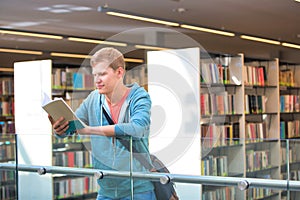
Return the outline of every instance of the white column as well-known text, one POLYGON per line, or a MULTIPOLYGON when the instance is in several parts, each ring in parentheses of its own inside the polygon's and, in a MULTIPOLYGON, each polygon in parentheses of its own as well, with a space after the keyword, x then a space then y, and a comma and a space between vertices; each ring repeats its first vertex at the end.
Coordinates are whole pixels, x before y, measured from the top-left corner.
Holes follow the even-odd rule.
MULTIPOLYGON (((148 81, 148 89, 152 102, 151 121, 152 119, 150 139, 150 151, 156 155, 167 165, 171 173, 179 174, 200 175, 201 171, 201 153, 200 128, 200 75, 199 71, 200 59, 200 48, 190 48, 188 49, 157 51, 152 51, 147 53, 148 81)), ((177 190, 181 199, 201 199, 201 186, 193 184, 182 184, 177 183, 177 190)))
MULTIPOLYGON (((31 165, 52 166, 52 129, 44 109, 43 111, 41 107, 43 99, 45 94, 51 97, 51 72, 52 64, 51 60, 44 60, 42 61, 38 61, 18 62, 14 64, 15 118, 15 122, 18 148, 17 153, 18 158, 17 163, 31 165)), ((53 186, 51 174, 48 174, 41 176, 36 173, 28 172, 19 172, 18 192, 18 196, 20 200, 36 199, 51 200, 53 195, 53 186)))

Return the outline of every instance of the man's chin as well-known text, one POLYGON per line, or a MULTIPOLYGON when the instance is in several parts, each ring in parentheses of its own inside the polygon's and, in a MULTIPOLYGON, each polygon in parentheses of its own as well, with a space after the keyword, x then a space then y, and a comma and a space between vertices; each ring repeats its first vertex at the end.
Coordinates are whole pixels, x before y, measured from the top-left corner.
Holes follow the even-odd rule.
POLYGON ((105 94, 105 91, 101 89, 98 89, 99 94, 105 94))

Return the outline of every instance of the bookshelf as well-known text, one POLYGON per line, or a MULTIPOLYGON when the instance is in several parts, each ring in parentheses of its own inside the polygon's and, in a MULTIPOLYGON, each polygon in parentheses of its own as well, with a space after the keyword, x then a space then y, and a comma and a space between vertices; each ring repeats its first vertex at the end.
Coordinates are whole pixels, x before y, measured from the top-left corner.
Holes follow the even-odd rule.
MULTIPOLYGON (((244 177, 245 163, 239 161, 244 160, 244 150, 243 141, 244 131, 243 127, 245 123, 244 104, 238 100, 243 99, 244 94, 243 75, 243 54, 232 55, 210 54, 202 54, 200 62, 200 75, 201 82, 200 86, 201 102, 201 131, 202 144, 205 148, 202 147, 201 175, 216 175, 214 172, 220 167, 225 170, 220 176, 225 176, 244 177), (208 107, 210 112, 206 111, 208 107), (209 173, 206 172, 208 169, 209 173)), ((223 199, 244 199, 243 193, 232 187, 210 187, 204 186, 202 197, 207 198, 212 198, 221 194, 223 199)))
MULTIPOLYGON (((83 65, 82 66, 76 65, 54 63, 52 66, 51 83, 52 81, 52 98, 63 98, 74 111, 76 109, 94 88, 93 76, 91 72, 91 67, 83 65)), ((52 163, 54 166, 75 167, 88 168, 92 167, 90 149, 89 140, 78 136, 72 136, 60 139, 53 136, 52 149, 52 163)), ((53 199, 85 199, 96 198, 97 184, 93 177, 76 177, 60 175, 53 175, 53 199)))
MULTIPOLYGON (((0 77, 0 162, 15 162, 15 140, 14 105, 14 79, 13 70, 8 68, 0 68, 4 71, 0 70, 1 79, 0 77)), ((0 199, 12 199, 16 197, 16 189, 15 172, 11 171, 0 171, 0 199)))
POLYGON ((280 82, 280 129, 281 127, 280 136, 281 139, 292 138, 298 138, 300 135, 299 131, 300 115, 299 99, 300 97, 300 81, 296 77, 300 75, 300 68, 299 70, 300 65, 286 64, 281 64, 280 67, 279 84, 280 82))
MULTIPOLYGON (((280 179, 280 160, 278 156, 280 152, 280 139, 278 130, 280 126, 280 114, 278 106, 279 104, 279 81, 278 77, 279 71, 279 63, 278 59, 265 61, 266 60, 258 60, 246 59, 244 66, 245 66, 245 77, 244 81, 245 85, 245 102, 247 102, 246 107, 246 114, 245 118, 246 124, 246 159, 247 163, 246 168, 246 177, 273 179, 280 179)), ((246 199, 259 198, 280 198, 280 194, 279 191, 274 191, 267 189, 252 189, 246 192, 246 199)))
POLYGON ((13 72, 2 72, 0 71, 1 76, 0 81, 0 133, 2 136, 15 133, 14 120, 14 79, 13 72))
MULTIPOLYGON (((300 158, 298 153, 299 149, 299 142, 298 140, 300 136, 299 129, 300 117, 299 102, 300 82, 298 78, 297 78, 300 74, 300 64, 280 63, 279 81, 280 93, 280 139, 282 139, 281 149, 280 149, 282 157, 281 170, 281 178, 291 180, 300 180, 299 175, 300 170, 299 165, 300 158), (290 139, 287 143, 284 139, 290 139), (290 173, 287 172, 289 168, 290 173)), ((286 198, 289 196, 290 199, 297 199, 299 192, 292 191, 294 192, 283 192, 282 196, 286 198)))

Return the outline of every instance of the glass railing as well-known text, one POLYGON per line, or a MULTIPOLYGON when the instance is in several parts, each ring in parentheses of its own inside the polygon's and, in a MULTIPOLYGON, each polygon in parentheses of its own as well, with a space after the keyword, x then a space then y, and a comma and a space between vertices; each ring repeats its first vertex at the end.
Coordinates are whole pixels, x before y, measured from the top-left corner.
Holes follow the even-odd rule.
MULTIPOLYGON (((136 154, 128 152, 121 153, 123 149, 118 149, 118 139, 112 141, 107 139, 108 145, 112 145, 114 153, 102 152, 101 156, 96 155, 97 147, 90 144, 90 138, 86 138, 75 136, 63 139, 58 139, 52 136, 39 134, 26 134, 22 135, 2 135, 0 141, 0 199, 96 199, 99 188, 97 182, 101 182, 101 188, 110 196, 130 196, 133 200, 135 195, 152 187, 150 180, 163 183, 174 182, 176 191, 180 199, 266 199, 297 199, 300 191, 300 145, 298 139, 248 140, 206 139, 193 138, 193 141, 189 141, 185 138, 177 141, 175 146, 150 142, 150 151, 160 159, 170 171, 170 173, 147 172, 136 160, 136 154)), ((133 148, 139 148, 139 141, 129 140, 127 144, 133 144, 133 148)), ((148 155, 144 153, 140 156, 148 155)))

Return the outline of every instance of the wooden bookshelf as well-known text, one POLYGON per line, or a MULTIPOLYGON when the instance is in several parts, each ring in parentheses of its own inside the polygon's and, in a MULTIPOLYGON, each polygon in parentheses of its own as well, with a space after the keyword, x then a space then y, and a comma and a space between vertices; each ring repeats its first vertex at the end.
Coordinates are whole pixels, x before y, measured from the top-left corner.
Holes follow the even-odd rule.
MULTIPOLYGON (((1 78, 0 79, 0 162, 15 162, 15 135, 14 100, 14 80, 13 69, 7 68, 1 68, 0 71, 1 78)), ((0 198, 5 200, 8 199, 12 199, 16 198, 16 192, 15 171, 0 171, 0 186, 1 184, 0 193, 0 198)))

